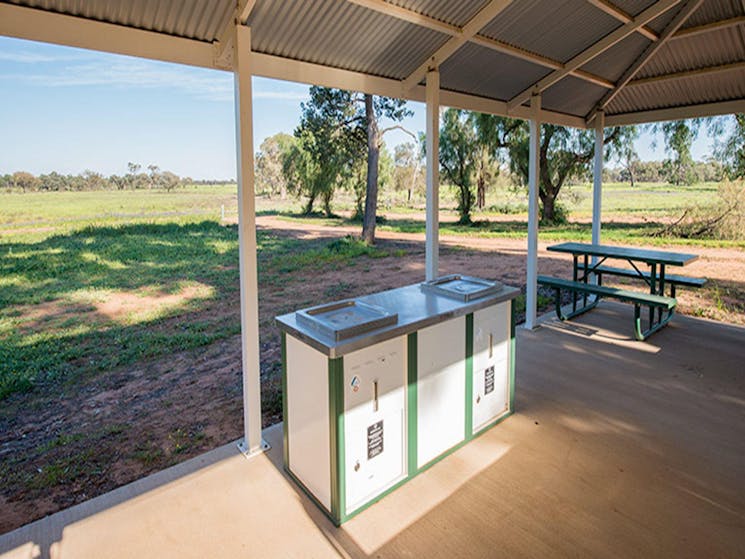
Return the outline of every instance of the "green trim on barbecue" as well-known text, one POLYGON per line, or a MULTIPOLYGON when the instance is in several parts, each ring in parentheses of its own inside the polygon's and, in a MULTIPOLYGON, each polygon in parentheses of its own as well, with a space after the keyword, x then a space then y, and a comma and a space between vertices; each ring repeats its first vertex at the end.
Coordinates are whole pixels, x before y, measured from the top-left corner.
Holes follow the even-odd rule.
POLYGON ((473 385, 474 381, 473 374, 473 355, 474 333, 474 315, 471 313, 466 316, 466 330, 465 337, 466 341, 465 352, 465 375, 465 440, 470 440, 473 436, 473 385))
POLYGON ((417 473, 418 469, 417 465, 418 459, 418 440, 417 435, 418 421, 417 417, 418 407, 417 381, 418 353, 418 337, 416 332, 407 335, 407 385, 406 389, 407 407, 407 473, 409 478, 413 477, 417 473))

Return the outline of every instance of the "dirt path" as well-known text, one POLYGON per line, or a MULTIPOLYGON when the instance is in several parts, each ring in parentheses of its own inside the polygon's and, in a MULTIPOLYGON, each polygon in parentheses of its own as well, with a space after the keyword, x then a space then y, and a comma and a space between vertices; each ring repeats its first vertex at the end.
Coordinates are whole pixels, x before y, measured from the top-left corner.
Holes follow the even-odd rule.
MULTIPOLYGON (((242 431, 241 339, 236 336, 197 350, 177 352, 165 358, 153 359, 95 377, 43 386, 28 394, 18 394, 2 402, 0 413, 0 533, 39 518, 241 437, 242 431)), ((300 274, 283 282, 260 284, 261 358, 265 425, 281 420, 279 333, 272 320, 276 315, 321 302, 383 290, 420 281, 424 273, 423 235, 379 231, 380 246, 392 255, 385 258, 358 257, 351 266, 314 272, 312 283, 300 274)), ((668 249, 699 253, 702 257, 684 271, 689 274, 711 277, 719 292, 720 302, 711 301, 713 290, 697 292, 683 291, 680 295, 682 311, 745 324, 745 251, 669 246, 668 249), (735 313, 725 311, 735 303, 742 311, 735 313)), ((525 284, 525 240, 442 236, 441 273, 465 272, 519 286, 525 284)), ((328 227, 290 222, 269 215, 257 219, 258 226, 279 235, 310 239, 338 237, 359 232, 357 227, 328 227)), ((547 252, 545 243, 539 243, 539 271, 545 274, 568 275, 569 257, 547 252)), ((221 300, 202 313, 229 322, 239 322, 239 300, 221 300)), ((183 320, 198 320, 201 316, 192 314, 183 320)))

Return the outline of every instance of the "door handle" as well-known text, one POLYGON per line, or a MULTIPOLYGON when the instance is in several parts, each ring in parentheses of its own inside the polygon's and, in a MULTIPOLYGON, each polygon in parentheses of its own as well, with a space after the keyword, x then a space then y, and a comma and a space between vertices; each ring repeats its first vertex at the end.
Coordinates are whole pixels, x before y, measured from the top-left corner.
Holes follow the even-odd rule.
POLYGON ((488 355, 490 359, 491 358, 493 357, 493 334, 491 333, 489 333, 489 351, 488 355))
POLYGON ((374 381, 373 382, 373 412, 377 412, 379 408, 378 393, 378 381, 376 380, 374 381))

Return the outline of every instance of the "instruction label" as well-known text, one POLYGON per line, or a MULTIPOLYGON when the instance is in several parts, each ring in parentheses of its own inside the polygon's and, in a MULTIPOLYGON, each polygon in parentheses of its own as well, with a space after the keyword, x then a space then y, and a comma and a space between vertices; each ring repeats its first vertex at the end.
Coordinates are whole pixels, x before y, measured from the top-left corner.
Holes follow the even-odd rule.
POLYGON ((494 391, 495 385, 495 369, 493 365, 485 369, 484 378, 485 378, 484 383, 485 386, 484 391, 485 394, 488 394, 494 391))
POLYGON ((384 449, 384 436, 383 419, 371 425, 367 429, 367 450, 368 460, 374 458, 382 453, 384 449))

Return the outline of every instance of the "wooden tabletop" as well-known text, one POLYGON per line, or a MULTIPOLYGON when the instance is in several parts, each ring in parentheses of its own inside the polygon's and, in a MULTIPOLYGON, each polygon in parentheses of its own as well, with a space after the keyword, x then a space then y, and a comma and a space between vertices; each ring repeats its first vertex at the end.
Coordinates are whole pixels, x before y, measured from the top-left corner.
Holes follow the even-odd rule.
POLYGON ((624 247, 596 244, 567 242, 547 247, 547 250, 572 254, 625 259, 653 264, 661 264, 679 266, 684 266, 696 260, 699 256, 692 254, 678 253, 629 247, 624 247))

